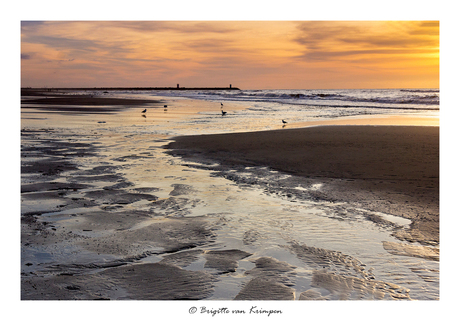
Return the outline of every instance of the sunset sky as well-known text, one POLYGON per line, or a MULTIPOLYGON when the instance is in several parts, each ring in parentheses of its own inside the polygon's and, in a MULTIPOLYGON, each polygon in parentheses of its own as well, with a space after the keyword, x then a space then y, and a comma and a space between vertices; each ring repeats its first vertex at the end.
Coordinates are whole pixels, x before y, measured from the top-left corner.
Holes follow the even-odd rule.
POLYGON ((178 83, 185 87, 226 87, 231 84, 242 89, 318 89, 361 88, 439 88, 439 23, 435 21, 186 21, 21 21, 21 87, 175 87, 178 83))

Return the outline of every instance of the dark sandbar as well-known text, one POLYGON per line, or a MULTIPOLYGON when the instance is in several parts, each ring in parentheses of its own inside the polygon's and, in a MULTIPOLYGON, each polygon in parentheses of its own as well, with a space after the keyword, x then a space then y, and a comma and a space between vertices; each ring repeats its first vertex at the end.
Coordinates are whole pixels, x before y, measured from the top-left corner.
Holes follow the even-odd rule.
POLYGON ((273 169, 325 183, 321 191, 324 199, 332 201, 344 201, 358 204, 366 208, 408 218, 413 220, 412 228, 418 231, 400 236, 404 238, 435 243, 439 241, 439 127, 415 126, 323 126, 306 128, 257 132, 177 137, 169 146, 172 154, 196 160, 211 159, 227 166, 267 166, 273 169))
POLYGON ((25 90, 21 92, 22 98, 26 98, 21 101, 21 108, 25 109, 30 108, 38 108, 46 111, 57 112, 91 113, 106 113, 115 112, 127 107, 133 107, 140 106, 149 107, 160 106, 160 100, 136 99, 128 99, 122 98, 104 97, 84 94, 78 95, 74 95, 62 93, 35 91, 29 91, 25 90))

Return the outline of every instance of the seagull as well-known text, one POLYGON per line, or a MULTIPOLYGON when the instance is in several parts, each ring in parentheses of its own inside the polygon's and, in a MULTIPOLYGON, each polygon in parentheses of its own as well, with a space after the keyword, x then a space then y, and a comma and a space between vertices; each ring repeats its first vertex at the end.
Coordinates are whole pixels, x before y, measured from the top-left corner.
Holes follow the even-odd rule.
POLYGON ((224 111, 220 111, 222 112, 222 116, 224 116, 228 113, 224 111))
POLYGON ((221 108, 223 108, 223 103, 221 103, 221 108))
POLYGON ((146 113, 147 109, 145 109, 141 112, 143 113, 146 113))
POLYGON ((287 120, 286 122, 283 118, 282 122, 283 124, 287 124, 287 120))

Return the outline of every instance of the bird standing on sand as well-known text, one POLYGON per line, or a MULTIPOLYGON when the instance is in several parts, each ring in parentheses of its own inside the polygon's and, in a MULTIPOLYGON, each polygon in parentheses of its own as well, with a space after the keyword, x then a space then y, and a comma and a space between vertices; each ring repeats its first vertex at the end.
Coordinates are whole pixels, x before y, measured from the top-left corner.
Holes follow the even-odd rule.
POLYGON ((147 109, 145 109, 141 112, 143 113, 146 113, 147 109))
POLYGON ((224 111, 220 111, 222 112, 222 116, 224 116, 228 113, 224 111))
POLYGON ((223 103, 221 103, 221 108, 223 108, 223 103))
POLYGON ((287 124, 287 120, 286 122, 283 118, 282 122, 283 124, 287 124))

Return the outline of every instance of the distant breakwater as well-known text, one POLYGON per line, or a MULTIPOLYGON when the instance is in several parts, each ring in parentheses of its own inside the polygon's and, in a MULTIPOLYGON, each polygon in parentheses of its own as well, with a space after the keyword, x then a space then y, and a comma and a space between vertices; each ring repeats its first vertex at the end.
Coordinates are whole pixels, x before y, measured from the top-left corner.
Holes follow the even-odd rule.
POLYGON ((138 91, 153 90, 212 90, 241 90, 236 87, 104 87, 70 88, 32 88, 28 87, 26 88, 21 88, 21 90, 25 90, 50 91, 85 91, 92 90, 113 91, 134 90, 138 91))

